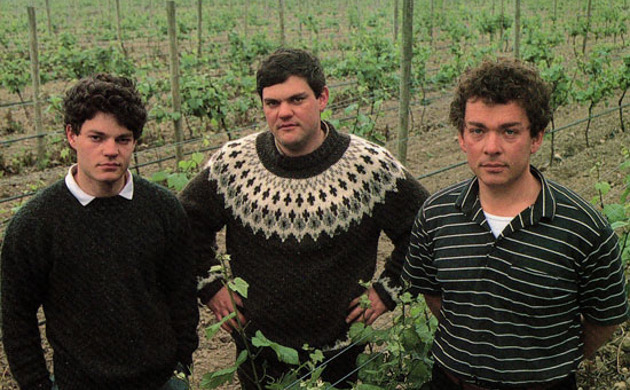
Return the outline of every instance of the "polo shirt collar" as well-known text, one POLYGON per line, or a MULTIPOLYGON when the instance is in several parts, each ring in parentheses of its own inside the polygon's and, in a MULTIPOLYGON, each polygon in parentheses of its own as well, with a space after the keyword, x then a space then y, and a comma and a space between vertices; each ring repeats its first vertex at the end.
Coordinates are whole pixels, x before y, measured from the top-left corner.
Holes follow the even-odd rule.
MULTIPOLYGON (((553 219, 556 213, 557 203, 554 195, 549 184, 542 173, 536 168, 530 165, 530 170, 541 183, 541 191, 537 199, 533 205, 519 214, 519 218, 514 218, 521 220, 523 226, 536 224, 544 218, 553 219)), ((478 178, 476 176, 467 183, 455 202, 456 207, 460 208, 466 215, 471 215, 473 220, 481 219, 483 215, 479 198, 479 185, 478 178)))
MULTIPOLYGON (((88 194, 80 188, 74 177, 77 169, 77 164, 75 164, 70 167, 66 176, 65 177, 65 183, 68 189, 75 198, 79 201, 82 206, 86 206, 97 197, 88 194)), ((118 195, 128 200, 132 200, 134 191, 134 187, 131 173, 128 169, 126 175, 127 180, 125 185, 118 195)))

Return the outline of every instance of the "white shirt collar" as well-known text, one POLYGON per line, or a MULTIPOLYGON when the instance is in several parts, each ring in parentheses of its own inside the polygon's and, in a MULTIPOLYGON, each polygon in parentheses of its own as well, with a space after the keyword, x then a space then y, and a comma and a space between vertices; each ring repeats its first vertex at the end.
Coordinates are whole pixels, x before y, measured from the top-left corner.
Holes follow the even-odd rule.
MULTIPOLYGON (((75 164, 70 167, 66 176, 65 177, 65 183, 67 187, 72 194, 83 206, 86 206, 97 197, 88 194, 80 188, 74 177, 77 169, 77 164, 75 164)), ((125 185, 118 195, 132 201, 134 189, 131 172, 127 169, 126 178, 127 179, 125 185)))

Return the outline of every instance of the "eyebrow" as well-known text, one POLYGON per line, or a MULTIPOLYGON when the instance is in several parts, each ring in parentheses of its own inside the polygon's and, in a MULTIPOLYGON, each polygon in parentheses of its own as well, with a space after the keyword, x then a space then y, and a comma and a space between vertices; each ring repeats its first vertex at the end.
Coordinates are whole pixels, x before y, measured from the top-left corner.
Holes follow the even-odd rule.
MULTIPOLYGON (((508 122, 510 123, 505 123, 500 125, 500 128, 504 129, 506 128, 510 128, 518 126, 522 126, 524 125, 520 122, 508 122)), ((473 126, 483 128, 487 128, 487 127, 484 123, 472 121, 466 122, 467 127, 468 126, 473 126)))
MULTIPOLYGON (((308 96, 308 93, 306 92, 301 92, 290 96, 285 100, 291 100, 297 98, 304 98, 308 96)), ((283 101, 281 100, 283 99, 270 98, 265 98, 262 100, 266 103, 283 101)))
MULTIPOLYGON (((99 130, 93 129, 86 129, 85 131, 85 135, 105 136, 110 137, 104 132, 99 130)), ((133 139, 133 132, 129 133, 127 133, 121 134, 113 138, 117 139, 128 137, 132 137, 133 139)))

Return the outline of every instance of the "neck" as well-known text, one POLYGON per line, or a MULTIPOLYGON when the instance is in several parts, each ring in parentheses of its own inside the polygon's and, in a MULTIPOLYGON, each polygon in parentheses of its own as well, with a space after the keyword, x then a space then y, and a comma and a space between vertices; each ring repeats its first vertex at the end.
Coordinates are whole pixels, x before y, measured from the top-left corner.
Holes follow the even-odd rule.
POLYGON ((508 186, 499 186, 495 187, 482 185, 484 184, 479 182, 479 197, 482 208, 485 212, 498 216, 507 217, 514 217, 527 208, 534 204, 542 188, 541 184, 537 178, 529 171, 528 171, 525 177, 520 180, 516 185, 508 186))
POLYGON ((128 174, 126 172, 120 180, 109 182, 98 181, 97 183, 90 180, 86 180, 79 172, 75 172, 73 175, 78 186, 86 193, 97 198, 118 196, 127 182, 127 178, 128 174))

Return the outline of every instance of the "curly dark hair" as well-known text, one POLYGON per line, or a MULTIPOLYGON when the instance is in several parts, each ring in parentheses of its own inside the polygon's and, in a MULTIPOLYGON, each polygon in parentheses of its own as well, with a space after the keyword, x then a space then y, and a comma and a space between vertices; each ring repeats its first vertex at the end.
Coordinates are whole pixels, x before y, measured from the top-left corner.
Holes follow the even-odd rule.
POLYGON ((550 89, 548 85, 541 77, 536 68, 514 59, 500 58, 495 61, 484 61, 480 66, 466 71, 460 78, 450 107, 449 120, 461 133, 464 128, 464 120, 467 101, 480 99, 488 104, 505 104, 516 101, 525 111, 530 122, 530 135, 535 137, 546 128, 551 118, 552 110, 550 104, 550 89))
POLYGON ((123 126, 133 132, 134 139, 139 139, 142 134, 143 128, 147 120, 147 112, 140 95, 136 89, 133 81, 125 77, 120 77, 107 74, 98 74, 82 79, 67 92, 63 103, 64 107, 64 125, 70 125, 74 134, 79 134, 81 127, 86 120, 93 119, 98 112, 114 115, 119 125, 123 126))
POLYGON ((285 82, 291 76, 297 76, 305 79, 317 98, 320 96, 326 84, 325 76, 319 59, 307 51, 301 49, 287 48, 280 48, 267 57, 261 64, 256 74, 258 95, 262 100, 262 93, 264 88, 285 82))

